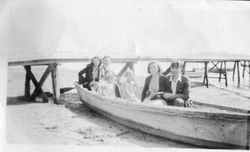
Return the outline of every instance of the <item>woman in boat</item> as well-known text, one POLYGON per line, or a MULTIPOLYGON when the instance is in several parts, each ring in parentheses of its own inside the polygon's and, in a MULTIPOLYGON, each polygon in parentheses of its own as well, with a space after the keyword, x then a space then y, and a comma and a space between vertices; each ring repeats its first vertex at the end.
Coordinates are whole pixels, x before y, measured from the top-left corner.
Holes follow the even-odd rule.
POLYGON ((103 64, 103 66, 104 74, 110 72, 115 76, 115 74, 111 68, 111 57, 109 56, 104 56, 102 60, 103 64))
POLYGON ((105 96, 113 98, 118 97, 120 96, 119 92, 116 91, 118 91, 118 87, 116 83, 116 81, 114 75, 110 72, 106 72, 108 73, 105 73, 104 77, 105 78, 100 81, 101 87, 101 94, 105 96))
POLYGON ((97 82, 98 82, 102 76, 103 70, 101 66, 101 59, 97 56, 95 56, 91 61, 91 63, 89 64, 83 69, 78 73, 79 84, 82 84, 84 88, 88 88, 86 89, 91 90, 91 85, 94 85, 96 81, 97 82), (84 75, 85 73, 85 77, 84 75))
POLYGON ((146 79, 144 85, 142 93, 141 100, 144 103, 148 103, 155 104, 166 105, 166 102, 163 97, 163 93, 165 92, 167 86, 165 84, 165 76, 161 75, 161 70, 159 65, 157 61, 151 61, 153 62, 149 62, 147 69, 148 69, 148 73, 150 74, 146 79))
POLYGON ((128 101, 136 102, 140 102, 140 100, 136 95, 136 93, 139 89, 137 82, 135 80, 134 72, 130 70, 127 70, 124 75, 124 79, 118 79, 118 85, 121 97, 121 98, 126 99, 130 100, 128 101))

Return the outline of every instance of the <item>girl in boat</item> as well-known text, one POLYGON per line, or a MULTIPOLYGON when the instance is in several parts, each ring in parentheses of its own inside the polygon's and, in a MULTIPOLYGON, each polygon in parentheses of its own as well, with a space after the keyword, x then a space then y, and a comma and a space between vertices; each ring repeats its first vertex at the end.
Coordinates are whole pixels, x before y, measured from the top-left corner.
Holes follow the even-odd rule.
POLYGON ((104 56, 102 62, 103 60, 103 66, 104 74, 110 72, 115 76, 115 74, 111 68, 111 57, 109 56, 104 56))
POLYGON ((118 79, 118 85, 121 97, 121 98, 126 99, 130 100, 128 101, 136 102, 140 102, 140 100, 136 95, 136 93, 139 89, 139 87, 136 81, 135 80, 134 72, 130 70, 127 70, 124 75, 124 79, 118 79))
POLYGON ((82 84, 84 88, 88 88, 86 89, 91 90, 91 86, 93 86, 97 83, 94 82, 98 82, 102 76, 103 72, 103 70, 101 66, 101 59, 97 56, 95 56, 91 61, 91 63, 89 64, 83 69, 78 73, 79 84, 82 84), (85 77, 84 75, 85 73, 85 77))
POLYGON ((153 62, 149 62, 147 69, 148 69, 148 73, 150 74, 146 79, 144 85, 141 97, 141 101, 144 103, 157 104, 162 105, 166 105, 166 102, 163 97, 163 93, 165 92, 167 86, 165 84, 166 79, 165 76, 161 75, 161 69, 157 61, 151 61, 153 62))
POLYGON ((100 83, 101 94, 105 96, 113 98, 118 97, 120 97, 120 93, 118 91, 118 87, 114 76, 113 73, 109 72, 107 72, 106 74, 105 72, 104 79, 101 80, 100 83))

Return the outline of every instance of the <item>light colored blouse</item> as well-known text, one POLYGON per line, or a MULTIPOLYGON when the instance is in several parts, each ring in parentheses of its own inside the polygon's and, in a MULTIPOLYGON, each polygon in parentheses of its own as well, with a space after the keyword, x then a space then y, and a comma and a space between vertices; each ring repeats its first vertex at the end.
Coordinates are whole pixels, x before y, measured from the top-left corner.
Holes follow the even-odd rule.
POLYGON ((105 96, 112 97, 110 98, 115 98, 116 97, 114 87, 115 84, 113 83, 108 83, 107 81, 103 81, 102 84, 102 94, 105 96))
POLYGON ((130 83, 126 81, 124 81, 119 87, 121 95, 121 99, 122 98, 138 102, 140 101, 138 97, 136 96, 135 92, 137 91, 136 89, 138 88, 136 83, 133 81, 130 83))
POLYGON ((98 78, 98 69, 100 68, 96 67, 93 67, 93 73, 92 71, 93 76, 93 80, 96 80, 94 79, 98 78))
POLYGON ((115 76, 115 73, 112 71, 111 66, 106 66, 108 67, 104 66, 103 65, 103 70, 104 74, 102 75, 104 75, 110 72, 115 76))
POLYGON ((159 77, 161 76, 152 76, 152 77, 149 84, 149 90, 148 90, 150 94, 153 93, 155 93, 159 91, 159 77))

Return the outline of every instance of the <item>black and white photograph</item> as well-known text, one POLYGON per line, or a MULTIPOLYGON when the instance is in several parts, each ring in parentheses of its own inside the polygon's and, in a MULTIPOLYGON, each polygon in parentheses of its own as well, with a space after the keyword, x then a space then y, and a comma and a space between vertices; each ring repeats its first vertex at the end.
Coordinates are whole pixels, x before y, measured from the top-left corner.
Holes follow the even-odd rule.
POLYGON ((249 150, 250 142, 250 14, 250 1, 200 0, 0 0, 0 77, 1 85, 0 89, 1 109, 1 146, 3 151, 99 151, 177 151, 224 150, 228 151, 237 150, 244 151, 249 150))

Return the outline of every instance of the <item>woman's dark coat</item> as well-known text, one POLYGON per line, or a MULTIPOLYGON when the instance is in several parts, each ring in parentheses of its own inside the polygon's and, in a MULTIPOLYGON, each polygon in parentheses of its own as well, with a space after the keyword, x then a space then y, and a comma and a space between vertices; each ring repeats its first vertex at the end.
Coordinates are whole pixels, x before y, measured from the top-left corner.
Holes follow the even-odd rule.
MULTIPOLYGON (((144 99, 148 96, 147 92, 148 92, 150 82, 152 78, 152 75, 151 75, 147 77, 145 81, 141 97, 141 99, 142 103, 144 99)), ((159 92, 165 92, 167 87, 166 84, 166 77, 161 75, 160 74, 159 81, 159 92)))
POLYGON ((78 73, 78 76, 79 84, 82 84, 84 88, 88 88, 86 89, 91 90, 90 83, 93 81, 99 81, 99 80, 101 76, 101 69, 102 68, 98 67, 98 77, 93 80, 93 64, 88 64, 87 66, 78 73), (85 77, 84 75, 85 73, 85 77))

